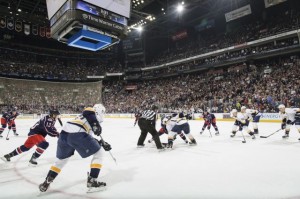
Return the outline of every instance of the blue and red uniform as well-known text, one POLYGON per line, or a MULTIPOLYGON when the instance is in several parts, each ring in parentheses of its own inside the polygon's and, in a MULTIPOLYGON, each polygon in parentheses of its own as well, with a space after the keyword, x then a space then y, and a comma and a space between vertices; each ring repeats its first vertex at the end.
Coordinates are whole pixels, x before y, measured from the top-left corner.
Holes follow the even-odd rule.
POLYGON ((36 159, 37 158, 48 148, 49 144, 45 139, 46 136, 49 135, 53 137, 58 137, 59 133, 57 131, 55 127, 56 118, 49 115, 46 115, 46 116, 39 120, 35 125, 30 128, 30 132, 28 133, 28 137, 24 144, 17 148, 15 150, 8 154, 9 160, 8 160, 6 156, 7 161, 10 161, 10 158, 17 155, 27 151, 31 149, 32 147, 36 145, 37 146, 36 150, 33 155, 32 158, 36 159))
POLYGON ((16 127, 15 120, 19 114, 18 112, 6 112, 2 115, 1 120, 0 136, 8 125, 8 129, 12 129, 15 135, 19 135, 16 132, 16 127))
POLYGON ((210 130, 211 124, 214 128, 216 133, 214 134, 219 135, 219 133, 218 129, 216 125, 216 118, 214 114, 208 112, 204 112, 203 114, 204 124, 200 133, 201 134, 203 133, 206 127, 207 127, 208 130, 210 130))

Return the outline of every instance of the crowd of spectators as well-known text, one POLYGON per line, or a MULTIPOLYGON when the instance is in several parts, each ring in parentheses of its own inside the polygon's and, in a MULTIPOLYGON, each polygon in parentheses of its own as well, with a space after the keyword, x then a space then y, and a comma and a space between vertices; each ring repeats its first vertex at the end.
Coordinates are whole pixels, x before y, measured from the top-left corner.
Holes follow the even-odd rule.
POLYGON ((243 105, 252 108, 256 108, 264 112, 275 112, 278 105, 282 103, 288 106, 300 106, 300 79, 297 75, 300 71, 300 60, 296 55, 288 58, 278 58, 274 60, 270 60, 262 61, 249 65, 244 64, 232 66, 226 69, 213 69, 204 73, 189 75, 183 75, 167 79, 153 80, 141 82, 137 83, 137 89, 132 91, 127 91, 121 82, 109 83, 103 86, 106 91, 103 95, 103 100, 108 112, 112 113, 127 112, 134 112, 140 108, 149 106, 154 103, 159 106, 161 112, 170 112, 178 109, 199 112, 209 107, 214 112, 229 112, 233 107, 238 109, 243 105))
POLYGON ((199 37, 195 41, 195 38, 188 39, 183 42, 178 42, 178 45, 174 48, 169 49, 162 53, 151 62, 148 66, 155 66, 159 65, 176 60, 186 58, 197 55, 202 54, 229 47, 242 45, 248 42, 281 33, 293 30, 300 28, 300 21, 299 23, 300 12, 295 10, 285 11, 286 12, 278 13, 272 17, 272 20, 260 21, 254 21, 251 23, 246 23, 242 26, 235 30, 230 32, 225 32, 225 33, 216 35, 212 34, 204 34, 199 37))
POLYGON ((38 54, 34 52, 28 52, 18 49, 4 48, 0 47, 0 58, 1 60, 0 65, 1 69, 0 74, 1 76, 12 77, 19 77, 33 79, 61 80, 70 81, 83 81, 88 79, 87 76, 95 76, 104 75, 107 73, 122 72, 123 70, 122 65, 117 61, 111 58, 109 59, 103 59, 100 57, 96 59, 72 58, 69 57, 55 56, 52 54, 44 54, 42 51, 38 54))
POLYGON ((47 113, 50 109, 55 108, 59 109, 63 113, 77 113, 81 111, 83 107, 88 106, 101 102, 101 95, 102 89, 101 82, 75 83, 63 83, 40 81, 20 80, 16 79, 12 79, 0 78, 0 93, 1 97, 0 104, 0 110, 5 111, 10 107, 17 107, 21 113, 47 113))

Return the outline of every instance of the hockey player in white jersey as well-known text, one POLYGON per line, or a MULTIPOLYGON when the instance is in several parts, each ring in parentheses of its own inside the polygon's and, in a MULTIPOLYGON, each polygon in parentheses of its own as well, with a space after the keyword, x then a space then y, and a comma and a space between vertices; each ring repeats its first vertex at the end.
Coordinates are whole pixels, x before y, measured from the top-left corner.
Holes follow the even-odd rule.
MULTIPOLYGON (((282 120, 281 127, 284 131, 285 128, 285 135, 282 136, 282 138, 288 138, 291 126, 295 124, 295 126, 299 133, 300 133, 300 109, 298 108, 286 108, 285 105, 282 104, 278 106, 279 110, 279 113, 282 120)), ((299 139, 300 141, 300 138, 299 139)))
MULTIPOLYGON (((171 115, 163 115, 161 119, 161 127, 159 131, 158 132, 159 136, 163 135, 164 134, 169 134, 169 133, 176 124, 177 118, 178 113, 174 113, 171 115)), ((182 131, 179 135, 183 140, 186 143, 188 143, 188 141, 186 137, 182 131)), ((149 140, 148 139, 148 143, 150 143, 154 141, 153 138, 149 140)), ((175 134, 174 139, 175 140, 177 135, 178 134, 175 134)), ((163 144, 165 144, 164 142, 163 144)))
POLYGON ((252 125, 254 132, 254 134, 258 134, 259 132, 257 123, 258 124, 260 120, 261 115, 262 117, 262 112, 261 114, 258 110, 252 109, 246 109, 246 113, 249 114, 250 117, 252 121, 252 125))
POLYGON ((251 119, 251 115, 250 114, 246 112, 246 107, 244 106, 241 107, 241 112, 237 112, 235 109, 231 112, 232 116, 232 117, 236 119, 234 124, 231 137, 234 137, 236 133, 238 127, 243 131, 247 133, 251 136, 252 136, 252 139, 255 139, 254 131, 253 133, 248 127, 249 125, 249 120, 251 119))
POLYGON ((183 132, 190 140, 190 145, 196 145, 197 143, 195 139, 191 134, 190 131, 190 127, 188 121, 190 118, 189 114, 186 115, 182 112, 175 117, 171 119, 174 121, 176 121, 175 125, 171 130, 169 133, 168 138, 168 147, 171 148, 173 147, 174 136, 177 134, 181 134, 183 132))
POLYGON ((85 108, 81 115, 78 116, 74 119, 69 121, 64 125, 62 130, 59 136, 57 147, 56 158, 56 162, 51 166, 44 182, 39 185, 40 192, 46 192, 50 185, 58 175, 62 169, 67 163, 71 156, 73 156, 76 150, 82 158, 86 158, 93 155, 90 166, 90 172, 88 173, 87 184, 88 192, 99 191, 106 187, 106 182, 99 182, 97 179, 101 169, 102 165, 102 159, 103 153, 101 149, 102 148, 106 151, 110 151, 112 146, 103 140, 96 140, 92 135, 92 134, 100 136, 102 129, 100 124, 103 120, 103 114, 105 110, 104 106, 99 104, 92 107, 85 108))

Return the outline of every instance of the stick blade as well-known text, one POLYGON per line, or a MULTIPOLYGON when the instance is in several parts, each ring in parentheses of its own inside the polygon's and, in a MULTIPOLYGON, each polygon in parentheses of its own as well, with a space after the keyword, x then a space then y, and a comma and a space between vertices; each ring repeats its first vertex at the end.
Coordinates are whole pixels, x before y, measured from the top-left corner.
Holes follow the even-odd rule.
POLYGON ((260 136, 260 138, 267 138, 267 136, 260 136))

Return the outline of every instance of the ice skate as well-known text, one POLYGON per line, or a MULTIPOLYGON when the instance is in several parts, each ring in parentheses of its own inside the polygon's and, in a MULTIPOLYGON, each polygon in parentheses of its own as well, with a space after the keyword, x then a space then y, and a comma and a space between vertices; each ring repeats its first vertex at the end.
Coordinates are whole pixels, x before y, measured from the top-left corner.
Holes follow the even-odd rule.
POLYGON ((34 153, 29 161, 29 166, 37 166, 38 162, 37 164, 36 157, 35 158, 34 153))
POLYGON ((49 187, 51 182, 53 182, 53 178, 49 177, 47 177, 45 181, 41 184, 39 186, 39 190, 42 192, 48 191, 47 190, 49 187))
POLYGON ((98 179, 94 178, 90 177, 92 176, 88 176, 87 183, 87 189, 88 187, 87 193, 89 193, 101 191, 105 190, 106 186, 106 183, 104 182, 100 182, 96 180, 98 179))

